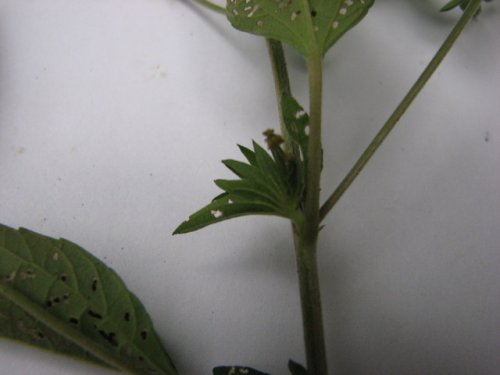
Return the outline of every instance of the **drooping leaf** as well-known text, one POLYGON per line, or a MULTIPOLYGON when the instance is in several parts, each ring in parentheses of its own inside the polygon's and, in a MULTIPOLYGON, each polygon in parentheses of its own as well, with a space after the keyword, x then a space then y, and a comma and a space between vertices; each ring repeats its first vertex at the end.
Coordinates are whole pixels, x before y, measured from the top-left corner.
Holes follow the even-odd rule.
POLYGON ((289 371, 290 371, 292 375, 308 375, 307 372, 307 370, 300 364, 292 360, 289 360, 288 365, 289 371))
POLYGON ((127 290, 123 282, 116 273, 82 248, 67 240, 50 238, 25 229, 16 230, 0 224, 0 336, 6 337, 89 361, 129 370, 134 373, 176 375, 176 371, 154 330, 150 318, 137 298, 127 290))
POLYGON ((252 150, 242 146, 238 146, 249 163, 233 160, 224 160, 223 163, 240 179, 232 180, 215 180, 216 185, 224 191, 213 200, 213 201, 193 214, 185 221, 175 229, 174 234, 186 233, 200 229, 206 226, 226 220, 246 215, 273 215, 288 218, 292 218, 296 213, 302 197, 303 181, 298 180, 296 161, 285 159, 283 150, 272 150, 271 155, 254 141, 252 150))
POLYGON ((323 55, 346 31, 355 26, 366 14, 375 0, 227 0, 227 16, 232 25, 239 30, 286 42, 297 49, 303 56, 308 57, 317 47, 323 55))
POLYGON ((464 7, 464 3, 468 2, 468 0, 451 0, 445 5, 441 8, 441 11, 448 11, 458 6, 464 7))
POLYGON ((213 375, 269 375, 269 374, 261 372, 249 367, 233 366, 218 366, 220 367, 215 367, 213 370, 213 375))

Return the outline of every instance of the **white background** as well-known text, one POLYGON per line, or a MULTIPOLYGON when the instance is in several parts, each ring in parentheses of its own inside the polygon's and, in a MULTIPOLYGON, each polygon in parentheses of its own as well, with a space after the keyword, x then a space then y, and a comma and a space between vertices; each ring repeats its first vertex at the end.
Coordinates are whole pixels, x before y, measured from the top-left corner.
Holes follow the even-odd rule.
MULTIPOLYGON (((298 289, 288 222, 277 218, 248 217, 207 228, 194 234, 171 237, 172 229, 219 192, 211 180, 231 176, 219 160, 240 157, 235 143, 249 144, 251 139, 262 141, 261 131, 277 125, 273 83, 264 40, 232 30, 224 17, 178 0, 0 0, 0 222, 13 227, 24 226, 51 236, 72 239, 112 266, 144 303, 181 375, 209 374, 213 365, 246 364, 275 375, 285 374, 288 358, 304 362, 298 289)), ((325 223, 319 253, 329 366, 333 374, 500 374, 500 310, 500 3, 492 2, 478 19, 471 23, 428 86, 325 223)), ((460 15, 459 11, 442 14, 436 10, 446 1, 378 0, 366 19, 331 50, 325 61, 324 123, 325 165, 323 188, 325 197, 333 190, 411 85, 460 15)), ((13 375, 110 374, 114 373, 0 339, 0 373, 13 375)), ((306 65, 293 51, 287 50, 294 93, 307 105, 306 65)))

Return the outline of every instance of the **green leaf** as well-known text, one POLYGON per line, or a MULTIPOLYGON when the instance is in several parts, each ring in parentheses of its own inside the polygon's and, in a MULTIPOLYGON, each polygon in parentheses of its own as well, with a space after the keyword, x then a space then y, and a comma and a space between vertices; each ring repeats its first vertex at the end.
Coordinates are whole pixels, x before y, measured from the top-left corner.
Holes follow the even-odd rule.
POLYGON ((22 341, 26 343, 93 362, 110 366, 136 374, 156 374, 173 375, 177 373, 154 330, 150 318, 137 298, 127 290, 123 282, 116 273, 82 248, 67 240, 50 238, 24 229, 16 230, 0 224, 0 336, 22 341))
POLYGON ((468 0, 451 0, 444 6, 439 10, 443 12, 446 11, 448 11, 458 6, 462 6, 462 10, 468 2, 468 0))
POLYGON ((213 370, 213 375, 269 375, 269 374, 261 372, 249 367, 233 366, 218 366, 220 367, 215 367, 213 370))
POLYGON ((273 215, 293 219, 301 203, 303 185, 303 181, 297 179, 297 168, 295 160, 285 160, 284 151, 280 149, 273 149, 271 155, 254 141, 252 150, 242 146, 238 146, 249 163, 233 160, 224 160, 223 164, 240 178, 236 180, 215 180, 216 185, 223 190, 212 202, 194 213, 174 230, 174 234, 191 232, 222 221, 246 215, 273 215))
POLYGON ((286 42, 298 50, 303 56, 308 57, 317 49, 323 54, 347 31, 358 23, 366 14, 375 0, 228 0, 226 9, 228 18, 232 25, 239 30, 286 42))

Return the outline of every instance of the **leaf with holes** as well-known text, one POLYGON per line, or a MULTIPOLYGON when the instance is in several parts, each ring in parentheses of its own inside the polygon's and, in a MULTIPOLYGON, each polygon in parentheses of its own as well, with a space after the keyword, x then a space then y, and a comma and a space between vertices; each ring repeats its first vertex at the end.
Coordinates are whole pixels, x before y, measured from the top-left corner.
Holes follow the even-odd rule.
POLYGON ((176 371, 154 330, 150 318, 137 298, 127 290, 123 282, 116 273, 82 248, 64 239, 57 240, 23 229, 16 230, 0 224, 0 336, 6 337, 89 361, 114 367, 137 374, 152 374, 175 375, 176 371))
POLYGON ((308 57, 317 49, 323 54, 347 31, 358 23, 366 14, 375 0, 228 0, 226 9, 228 18, 232 25, 239 30, 286 42, 298 50, 303 56, 308 57))
POLYGON ((249 367, 233 366, 218 366, 220 367, 215 367, 213 370, 213 375, 269 375, 269 374, 261 372, 249 367))
POLYGON ((254 141, 252 150, 240 145, 240 149, 249 163, 233 160, 226 160, 222 162, 240 179, 232 180, 215 180, 216 185, 223 190, 222 194, 216 197, 212 202, 193 214, 175 229, 174 234, 188 233, 225 220, 247 215, 273 215, 292 219, 296 213, 301 201, 304 183, 298 173, 300 169, 292 156, 285 153, 279 145, 273 148, 270 154, 254 141))

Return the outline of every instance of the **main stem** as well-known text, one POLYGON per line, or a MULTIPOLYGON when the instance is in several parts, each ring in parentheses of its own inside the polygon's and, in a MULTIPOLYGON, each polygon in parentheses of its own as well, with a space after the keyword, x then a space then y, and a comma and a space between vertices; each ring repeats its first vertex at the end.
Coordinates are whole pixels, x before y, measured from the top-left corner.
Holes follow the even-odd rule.
POLYGON ((307 171, 306 194, 303 212, 304 214, 303 221, 294 225, 294 241, 300 289, 301 302, 307 369, 309 375, 327 375, 327 364, 323 325, 319 280, 317 264, 317 246, 320 218, 319 214, 320 182, 322 163, 321 128, 322 98, 322 57, 318 52, 308 59, 310 102, 310 116, 307 171))

